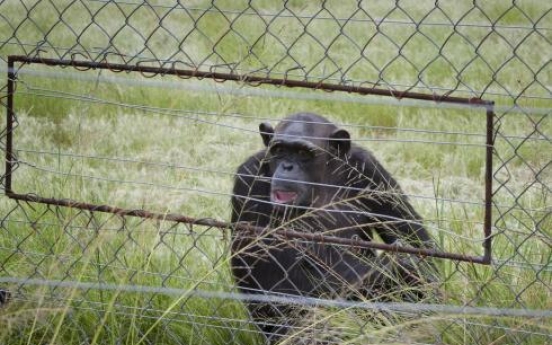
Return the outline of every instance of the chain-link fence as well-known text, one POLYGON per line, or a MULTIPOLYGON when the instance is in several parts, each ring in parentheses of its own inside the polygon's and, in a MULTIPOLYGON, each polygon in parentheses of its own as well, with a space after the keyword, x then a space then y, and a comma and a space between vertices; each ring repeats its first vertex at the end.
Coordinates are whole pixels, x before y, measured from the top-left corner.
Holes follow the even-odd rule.
MULTIPOLYGON (((37 343, 200 344, 263 343, 262 330, 286 330, 281 343, 317 343, 547 344, 551 341, 552 275, 551 161, 552 7, 544 1, 454 2, 426 1, 227 1, 9 0, 0 2, 0 68, 5 76, 0 95, 7 122, 0 135, 5 164, 2 181, 4 196, 0 202, 0 344, 37 343), (254 238, 267 246, 266 263, 292 247, 290 256, 317 258, 313 250, 339 256, 334 268, 341 279, 354 263, 364 267, 353 254, 381 265, 391 259, 425 262, 428 254, 439 275, 424 283, 432 295, 421 301, 404 298, 402 285, 396 300, 397 283, 386 293, 347 281, 346 293, 336 296, 319 292, 335 278, 319 271, 332 260, 325 258, 307 268, 277 262, 267 274, 293 282, 293 273, 316 284, 318 293, 243 291, 232 271, 231 205, 233 177, 239 165, 263 147, 257 126, 302 111, 321 113, 349 132, 357 145, 370 149, 403 188, 383 191, 413 204, 403 216, 415 223, 419 212, 432 241, 431 248, 394 247, 385 237, 405 224, 403 218, 383 225, 358 223, 354 200, 338 214, 287 223, 267 236, 262 228, 253 229, 254 238), (368 242, 347 231, 340 237, 335 227, 375 229, 382 238, 368 242), (272 306, 272 313, 250 309, 251 305, 272 306), (389 254, 389 247, 416 254, 389 254)), ((383 204, 388 200, 372 192, 365 194, 383 204)))

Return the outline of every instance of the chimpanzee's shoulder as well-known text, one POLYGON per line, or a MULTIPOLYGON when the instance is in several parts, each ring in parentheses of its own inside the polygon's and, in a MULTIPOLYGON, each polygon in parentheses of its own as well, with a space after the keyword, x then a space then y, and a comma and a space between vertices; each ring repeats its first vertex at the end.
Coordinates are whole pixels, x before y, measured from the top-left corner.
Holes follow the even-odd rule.
POLYGON ((257 175, 261 172, 260 170, 264 160, 266 156, 266 149, 260 151, 250 156, 239 166, 237 170, 237 174, 244 174, 257 175))
POLYGON ((348 159, 350 163, 355 163, 359 162, 364 163, 370 165, 381 165, 374 155, 371 151, 360 146, 356 144, 353 144, 350 150, 348 155, 348 159))
POLYGON ((353 144, 347 156, 347 166, 357 172, 361 178, 355 182, 360 185, 366 184, 375 186, 380 185, 395 187, 398 187, 397 183, 391 175, 370 150, 361 147, 355 144, 353 144))

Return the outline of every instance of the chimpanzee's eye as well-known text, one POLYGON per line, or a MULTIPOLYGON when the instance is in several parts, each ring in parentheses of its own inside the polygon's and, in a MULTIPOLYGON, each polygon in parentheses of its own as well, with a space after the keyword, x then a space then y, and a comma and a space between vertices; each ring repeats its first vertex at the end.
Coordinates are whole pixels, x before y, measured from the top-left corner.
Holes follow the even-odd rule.
POLYGON ((297 152, 297 153, 301 159, 307 159, 311 157, 311 151, 307 149, 299 149, 297 152))
POLYGON ((282 156, 284 152, 284 148, 280 145, 275 145, 277 146, 273 146, 270 150, 270 153, 275 156, 282 156))

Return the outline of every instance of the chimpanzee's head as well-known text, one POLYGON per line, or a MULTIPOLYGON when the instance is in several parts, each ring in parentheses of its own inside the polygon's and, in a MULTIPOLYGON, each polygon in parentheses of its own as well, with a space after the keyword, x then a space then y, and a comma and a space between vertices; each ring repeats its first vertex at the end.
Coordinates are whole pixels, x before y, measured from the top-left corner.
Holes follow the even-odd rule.
POLYGON ((329 161, 337 157, 344 157, 349 151, 351 146, 349 133, 345 130, 339 128, 321 116, 308 113, 298 113, 285 119, 278 124, 275 129, 269 123, 261 123, 259 127, 263 141, 267 148, 267 157, 269 169, 269 174, 272 178, 270 198, 273 203, 285 206, 293 205, 304 206, 310 206, 320 194, 319 186, 327 183, 327 176, 332 173, 327 171, 329 161))

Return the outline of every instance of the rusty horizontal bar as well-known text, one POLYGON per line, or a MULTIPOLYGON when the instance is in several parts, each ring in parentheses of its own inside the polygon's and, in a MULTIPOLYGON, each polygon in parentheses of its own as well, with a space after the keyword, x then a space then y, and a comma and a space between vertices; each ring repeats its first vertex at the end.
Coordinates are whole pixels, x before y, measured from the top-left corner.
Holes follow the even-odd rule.
POLYGON ((76 68, 97 69, 107 69, 119 72, 121 71, 150 73, 221 80, 229 80, 262 84, 316 89, 330 91, 341 91, 366 95, 376 95, 398 98, 407 98, 450 103, 464 104, 487 108, 487 136, 485 185, 484 256, 475 256, 444 252, 433 249, 398 246, 355 239, 342 238, 313 233, 307 233, 286 229, 271 230, 269 233, 291 239, 298 239, 365 248, 369 248, 456 260, 482 264, 490 264, 491 260, 492 162, 494 140, 493 135, 494 103, 478 98, 463 98, 444 95, 430 95, 406 91, 400 92, 383 89, 324 83, 318 83, 286 79, 279 79, 229 73, 209 72, 194 70, 184 70, 172 68, 163 68, 135 65, 114 64, 102 62, 50 59, 38 57, 16 56, 8 56, 7 134, 6 151, 5 194, 12 199, 74 208, 96 212, 112 213, 118 215, 172 221, 218 228, 248 231, 261 236, 270 230, 246 224, 232 224, 212 219, 197 219, 173 213, 158 213, 141 210, 131 210, 108 205, 91 204, 67 199, 46 198, 32 194, 19 194, 12 191, 12 175, 16 158, 13 152, 13 127, 15 120, 13 97, 15 92, 14 84, 17 77, 14 67, 15 62, 44 64, 51 66, 71 66, 76 68))
POLYGON ((248 83, 293 87, 305 88, 328 91, 339 91, 364 95, 371 95, 386 96, 401 99, 403 98, 425 100, 444 103, 464 104, 479 107, 490 107, 493 103, 476 97, 469 98, 455 97, 447 95, 426 94, 417 92, 405 91, 397 91, 379 88, 306 81, 284 78, 273 78, 247 74, 226 73, 209 71, 203 71, 195 69, 190 70, 164 67, 155 67, 140 65, 132 65, 104 62, 53 59, 47 58, 12 55, 8 58, 12 61, 17 61, 25 63, 37 63, 55 66, 71 66, 76 68, 99 69, 104 69, 113 70, 119 72, 123 71, 134 72, 149 73, 161 75, 173 75, 181 77, 193 77, 201 79, 212 79, 222 81, 238 81, 248 83))
POLYGON ((32 194, 20 194, 11 192, 7 192, 6 194, 10 199, 19 200, 27 202, 34 202, 43 204, 61 206, 96 212, 111 213, 120 216, 130 216, 148 219, 172 221, 182 223, 194 224, 218 228, 220 229, 229 228, 228 223, 223 222, 210 219, 196 219, 179 214, 173 213, 159 213, 142 210, 138 210, 124 209, 119 207, 107 205, 101 205, 88 203, 67 199, 46 198, 32 194))
POLYGON ((450 259, 475 263, 483 263, 483 257, 465 255, 445 252, 433 249, 401 246, 387 244, 357 239, 343 238, 324 235, 320 233, 309 233, 282 228, 283 229, 269 229, 250 225, 246 223, 237 223, 233 224, 212 219, 196 219, 178 214, 174 213, 159 213, 142 210, 137 210, 125 209, 113 206, 92 204, 66 199, 45 198, 32 194, 27 194, 7 193, 7 196, 12 199, 28 202, 34 202, 43 204, 61 206, 95 212, 111 213, 120 216, 130 216, 148 219, 161 220, 183 223, 198 225, 223 229, 231 229, 234 231, 245 231, 261 237, 268 235, 273 236, 278 236, 288 239, 301 239, 315 242, 348 246, 359 248, 363 248, 378 249, 398 253, 414 254, 420 256, 434 257, 450 259))

